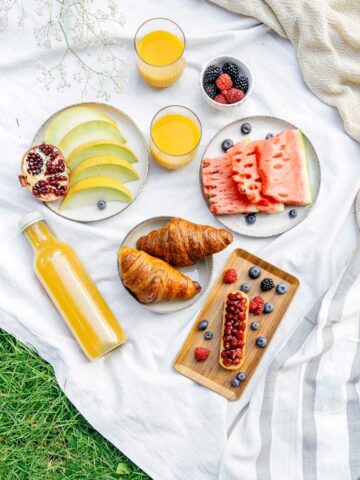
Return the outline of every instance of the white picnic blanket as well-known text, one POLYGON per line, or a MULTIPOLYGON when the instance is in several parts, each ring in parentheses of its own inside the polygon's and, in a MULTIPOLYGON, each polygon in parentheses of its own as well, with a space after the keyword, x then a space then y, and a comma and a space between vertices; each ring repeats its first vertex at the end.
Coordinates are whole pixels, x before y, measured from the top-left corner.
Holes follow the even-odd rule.
MULTIPOLYGON (((351 471, 359 475, 356 457, 347 455, 356 438, 350 439, 344 414, 345 391, 355 350, 356 321, 352 318, 350 330, 335 331, 326 354, 314 367, 310 364, 311 375, 304 375, 303 360, 314 356, 314 349, 322 346, 312 336, 295 358, 283 345, 313 305, 339 277, 355 246, 355 233, 352 204, 360 182, 359 145, 345 134, 338 112, 317 99, 304 85, 292 46, 263 25, 200 0, 160 0, 150 4, 145 0, 122 0, 121 6, 127 18, 126 28, 115 31, 125 42, 129 81, 124 95, 112 94, 110 102, 132 116, 146 136, 152 115, 163 106, 179 102, 193 109, 202 120, 203 132, 200 153, 218 129, 238 117, 264 113, 284 118, 301 127, 317 149, 322 169, 322 184, 319 198, 310 215, 301 225, 278 238, 257 240, 236 236, 233 247, 239 246, 261 255, 300 278, 302 287, 240 401, 230 402, 174 372, 172 364, 200 306, 201 301, 184 311, 164 316, 152 314, 128 296, 119 281, 116 263, 116 251, 126 233, 141 220, 158 215, 178 215, 196 222, 218 225, 205 206, 199 189, 198 176, 200 156, 184 170, 168 173, 152 163, 148 179, 140 196, 123 214, 99 223, 87 225, 70 222, 55 215, 40 205, 18 186, 19 161, 38 127, 50 114, 66 105, 81 101, 80 87, 75 83, 63 93, 47 91, 37 82, 37 60, 52 63, 61 51, 56 45, 50 51, 37 47, 31 31, 39 20, 34 13, 23 28, 17 28, 15 19, 10 19, 9 28, 0 34, 0 69, 1 113, 0 117, 1 175, 0 326, 37 350, 42 357, 53 365, 60 386, 73 404, 96 429, 156 480, 193 480, 232 479, 301 478, 300 467, 304 458, 308 478, 349 479, 351 471), (40 209, 59 237, 73 245, 130 337, 127 344, 106 358, 90 364, 85 358, 33 274, 31 250, 18 230, 17 223, 21 216, 34 209, 40 209), (153 16, 171 17, 183 27, 188 41, 186 54, 188 63, 183 79, 169 89, 158 91, 144 85, 137 75, 132 47, 132 39, 138 24, 153 16), (229 52, 241 56, 253 71, 255 83, 253 96, 238 110, 225 113, 211 110, 200 96, 198 78, 203 63, 213 56, 229 52), (340 475, 315 468, 321 455, 322 462, 331 459, 343 468, 340 475), (312 378, 323 375, 322 390, 314 394, 312 378), (347 360, 351 362, 333 377, 333 372, 347 360), (300 443, 312 459, 299 455, 300 443), (315 444, 320 432, 328 443, 315 444), (273 397, 274 386, 284 395, 273 397), (280 360, 289 358, 284 368, 280 360), (332 424, 339 419, 339 428, 332 424)), ((215 256, 214 281, 229 253, 229 249, 215 256)), ((348 385, 351 411, 356 411, 356 383, 348 385)), ((328 307, 324 306, 320 324, 325 325, 328 307)), ((350 435, 359 434, 355 427, 350 435)))

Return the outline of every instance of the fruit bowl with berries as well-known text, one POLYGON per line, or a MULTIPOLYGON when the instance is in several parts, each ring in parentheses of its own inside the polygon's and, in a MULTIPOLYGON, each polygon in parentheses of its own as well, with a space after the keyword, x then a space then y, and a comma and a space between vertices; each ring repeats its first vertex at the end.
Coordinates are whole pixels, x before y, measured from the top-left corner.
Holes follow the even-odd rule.
POLYGON ((252 91, 253 85, 252 76, 248 66, 244 62, 238 58, 233 56, 220 56, 211 59, 203 68, 200 77, 200 85, 203 96, 209 105, 220 110, 225 110, 239 106, 248 98, 252 91))

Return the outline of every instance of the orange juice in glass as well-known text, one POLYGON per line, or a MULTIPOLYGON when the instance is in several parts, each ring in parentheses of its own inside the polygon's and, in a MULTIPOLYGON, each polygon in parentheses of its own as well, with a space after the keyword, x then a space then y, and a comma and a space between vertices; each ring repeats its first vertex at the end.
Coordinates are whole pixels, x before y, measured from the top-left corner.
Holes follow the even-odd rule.
POLYGON ((155 160, 163 167, 169 169, 178 169, 190 163, 195 157, 201 137, 201 124, 199 119, 192 111, 185 107, 178 105, 174 105, 163 108, 155 115, 151 123, 150 132, 150 144, 151 152, 155 160))
POLYGON ((154 18, 143 23, 138 29, 135 35, 135 48, 137 55, 137 66, 139 71, 143 78, 149 85, 160 88, 167 87, 177 81, 181 76, 185 67, 185 60, 184 56, 185 44, 185 37, 183 32, 177 24, 170 20, 162 18, 154 18))

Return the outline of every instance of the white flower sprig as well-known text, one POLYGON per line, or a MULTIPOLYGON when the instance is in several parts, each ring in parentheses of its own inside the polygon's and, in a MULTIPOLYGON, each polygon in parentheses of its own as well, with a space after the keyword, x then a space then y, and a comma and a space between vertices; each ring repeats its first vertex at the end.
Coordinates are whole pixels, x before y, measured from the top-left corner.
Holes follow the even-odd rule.
MULTIPOLYGON (((114 0, 101 1, 102 8, 97 8, 95 0, 36 0, 36 14, 43 19, 40 26, 34 28, 34 34, 38 45, 51 49, 55 44, 62 43, 64 47, 58 62, 50 68, 42 62, 38 64, 41 70, 39 79, 47 90, 56 85, 57 90, 62 92, 71 86, 71 79, 80 84, 83 97, 90 91, 95 93, 96 97, 109 100, 111 91, 122 93, 126 79, 125 72, 125 64, 122 58, 123 45, 108 30, 124 26, 125 19, 114 0), (76 63, 75 73, 70 77, 67 64, 71 62, 76 63)), ((28 16, 24 8, 23 0, 3 0, 0 9, 0 31, 7 28, 10 11, 16 8, 18 12, 18 23, 21 27, 28 16)))

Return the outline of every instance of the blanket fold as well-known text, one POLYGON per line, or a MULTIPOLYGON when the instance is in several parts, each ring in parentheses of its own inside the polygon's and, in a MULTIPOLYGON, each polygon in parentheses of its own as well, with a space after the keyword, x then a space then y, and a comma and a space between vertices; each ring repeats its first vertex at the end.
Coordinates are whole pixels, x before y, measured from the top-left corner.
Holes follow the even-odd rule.
POLYGON ((255 18, 267 25, 280 35, 289 39, 297 51, 299 64, 306 84, 319 98, 329 105, 335 107, 342 118, 345 130, 352 137, 360 143, 360 3, 356 0, 214 0, 210 1, 234 12, 255 18))

